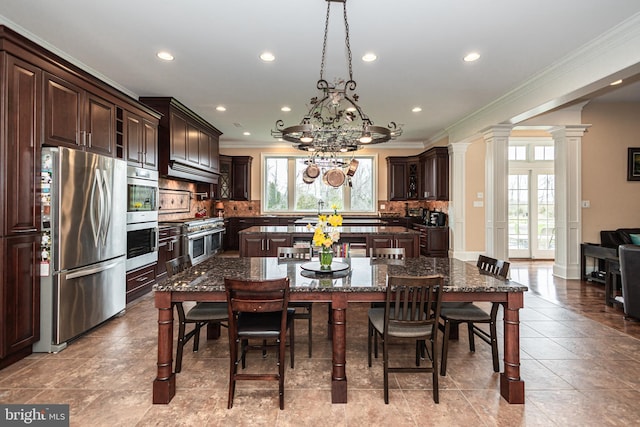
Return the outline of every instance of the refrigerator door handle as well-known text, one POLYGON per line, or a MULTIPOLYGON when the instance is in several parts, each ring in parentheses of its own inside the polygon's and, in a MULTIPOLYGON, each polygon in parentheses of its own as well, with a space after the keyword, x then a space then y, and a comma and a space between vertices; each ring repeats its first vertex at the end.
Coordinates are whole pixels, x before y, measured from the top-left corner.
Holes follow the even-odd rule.
POLYGON ((123 261, 116 261, 108 264, 93 266, 89 268, 84 268, 67 274, 66 277, 68 279, 73 279, 93 275, 110 269, 115 267, 123 261))
POLYGON ((99 184, 100 178, 100 171, 96 170, 92 184, 90 198, 90 220, 94 242, 94 246, 97 248, 100 234, 101 222, 101 206, 95 207, 95 199, 96 187, 101 194, 101 185, 99 184))
MULTIPOLYGON (((107 180, 107 172, 105 169, 103 172, 103 189, 104 191, 103 196, 104 200, 104 204, 106 208, 103 212, 104 214, 102 217, 103 240, 103 244, 106 244, 106 241, 109 234, 109 230, 111 222, 112 204, 112 193, 110 187, 110 180, 107 180)), ((109 175, 113 175, 113 170, 111 170, 109 175)))

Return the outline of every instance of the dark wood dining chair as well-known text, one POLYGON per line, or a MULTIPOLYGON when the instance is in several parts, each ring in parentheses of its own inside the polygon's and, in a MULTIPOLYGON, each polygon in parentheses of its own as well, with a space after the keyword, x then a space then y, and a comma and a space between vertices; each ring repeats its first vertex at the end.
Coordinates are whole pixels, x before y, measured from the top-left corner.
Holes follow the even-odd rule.
MULTIPOLYGON (((290 302, 289 307, 295 309, 294 320, 307 320, 308 324, 308 357, 312 358, 312 321, 313 323, 312 311, 313 303, 309 302, 290 302)), ((311 260, 312 256, 312 247, 278 247, 278 262, 296 261, 303 260, 311 260)))
MULTIPOLYGON (((440 327, 444 332, 441 367, 441 375, 446 377, 446 372, 448 352, 448 347, 452 326, 457 328, 462 322, 467 324, 470 351, 475 353, 475 335, 491 346, 493 366, 494 373, 500 371, 498 351, 496 318, 500 304, 494 302, 489 313, 472 303, 464 303, 446 302, 442 304, 441 317, 444 324, 440 327), (489 324, 489 332, 476 326, 476 324, 489 324)), ((507 279, 510 263, 482 255, 480 255, 477 262, 477 266, 481 272, 507 279)))
POLYGON ((232 408, 237 380, 262 380, 279 381, 279 399, 280 409, 284 409, 284 374, 286 334, 290 329, 290 356, 292 369, 294 360, 293 317, 288 313, 289 291, 289 278, 285 277, 280 279, 262 280, 236 279, 224 278, 228 306, 229 328, 230 362, 229 392, 228 409, 232 408), (274 340, 276 344, 269 344, 276 348, 277 364, 278 369, 277 373, 238 373, 238 364, 245 368, 246 354, 252 348, 263 349, 265 340, 274 340), (264 342, 259 346, 249 346, 249 340, 259 340, 264 342))
MULTIPOLYGON (((184 305, 180 302, 174 303, 178 314, 178 336, 176 354, 175 373, 181 372, 184 345, 192 338, 194 339, 193 348, 193 352, 197 352, 199 347, 199 340, 201 328, 210 323, 218 324, 222 326, 227 326, 223 323, 228 319, 227 303, 200 302, 185 312, 184 305), (187 324, 193 324, 194 328, 186 334, 187 324)), ((166 267, 168 278, 192 266, 191 260, 189 255, 184 255, 166 262, 166 267)))
POLYGON ((433 402, 439 403, 438 364, 438 327, 443 288, 443 276, 389 276, 384 308, 370 308, 368 312, 369 323, 368 352, 368 366, 372 367, 372 344, 373 336, 379 336, 382 341, 383 351, 384 403, 389 404, 389 373, 432 373, 433 402), (390 366, 390 339, 399 340, 410 340, 416 342, 416 353, 415 366, 390 366), (421 367, 422 347, 429 343, 426 353, 430 363, 421 367))

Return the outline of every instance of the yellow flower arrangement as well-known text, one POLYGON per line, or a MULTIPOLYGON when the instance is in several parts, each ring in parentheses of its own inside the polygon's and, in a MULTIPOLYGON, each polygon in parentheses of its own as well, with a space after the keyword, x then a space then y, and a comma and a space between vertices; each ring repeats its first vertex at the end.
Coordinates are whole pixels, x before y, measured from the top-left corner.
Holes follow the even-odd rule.
MULTIPOLYGON (((330 247, 340 239, 340 233, 336 228, 342 225, 343 219, 341 215, 337 213, 338 206, 334 204, 331 207, 335 213, 328 215, 319 215, 312 240, 314 245, 323 248, 332 248, 330 247)), ((307 229, 311 230, 314 228, 311 224, 307 224, 307 229)))

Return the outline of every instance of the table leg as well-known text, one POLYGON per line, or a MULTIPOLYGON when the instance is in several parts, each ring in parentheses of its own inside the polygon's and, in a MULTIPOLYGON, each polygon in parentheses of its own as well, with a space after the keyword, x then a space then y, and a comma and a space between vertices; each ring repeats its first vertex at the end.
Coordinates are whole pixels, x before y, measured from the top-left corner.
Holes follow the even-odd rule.
POLYGON ((333 293, 331 306, 332 310, 332 403, 347 403, 347 388, 346 365, 346 319, 347 299, 345 293, 333 293))
POLYGON ((508 293, 506 305, 503 302, 504 312, 504 363, 505 367, 504 371, 500 376, 500 388, 501 394, 509 403, 516 404, 523 404, 525 396, 524 393, 524 382, 520 376, 520 356, 519 333, 519 309, 523 307, 523 293, 519 292, 508 293))
POLYGON ((171 302, 171 292, 161 292, 155 291, 155 305, 158 310, 158 344, 157 367, 157 376, 153 383, 153 404, 165 404, 169 403, 175 394, 176 388, 176 377, 172 370, 173 318, 173 308, 171 302))

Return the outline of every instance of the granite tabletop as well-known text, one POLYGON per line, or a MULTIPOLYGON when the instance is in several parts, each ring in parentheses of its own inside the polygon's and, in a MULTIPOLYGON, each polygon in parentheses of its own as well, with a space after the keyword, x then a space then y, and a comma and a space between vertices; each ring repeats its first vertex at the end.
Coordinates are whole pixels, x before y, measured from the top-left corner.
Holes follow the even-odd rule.
POLYGON ((249 278, 262 280, 289 276, 291 292, 383 292, 386 288, 387 276, 392 275, 418 276, 440 274, 444 276, 444 292, 525 292, 529 288, 516 282, 495 277, 482 272, 473 264, 450 258, 408 258, 403 262, 394 261, 390 263, 369 258, 334 258, 334 261, 346 263, 351 267, 345 271, 325 275, 313 273, 300 267, 308 261, 279 261, 276 257, 254 258, 237 258, 213 257, 152 287, 155 291, 190 292, 224 292, 224 278, 249 278))
MULTIPOLYGON (((341 235, 358 234, 419 234, 419 231, 399 226, 343 226, 335 228, 340 232, 341 235)), ((278 233, 295 234, 313 234, 314 229, 309 229, 305 226, 300 226, 291 225, 287 226, 254 226, 244 229, 239 232, 241 234, 278 233)), ((313 222, 312 226, 316 224, 313 222)))

